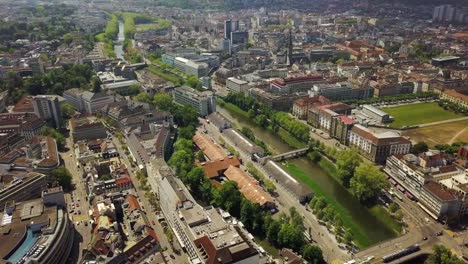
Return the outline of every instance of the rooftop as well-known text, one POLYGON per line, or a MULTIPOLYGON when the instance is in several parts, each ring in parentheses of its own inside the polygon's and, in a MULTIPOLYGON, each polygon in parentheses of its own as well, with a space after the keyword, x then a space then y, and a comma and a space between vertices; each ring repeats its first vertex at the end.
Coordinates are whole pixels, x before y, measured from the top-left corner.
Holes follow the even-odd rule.
POLYGON ((209 160, 219 160, 223 159, 227 157, 226 153, 220 148, 209 138, 204 134, 200 132, 195 132, 197 133, 193 136, 193 140, 197 147, 207 156, 209 160))

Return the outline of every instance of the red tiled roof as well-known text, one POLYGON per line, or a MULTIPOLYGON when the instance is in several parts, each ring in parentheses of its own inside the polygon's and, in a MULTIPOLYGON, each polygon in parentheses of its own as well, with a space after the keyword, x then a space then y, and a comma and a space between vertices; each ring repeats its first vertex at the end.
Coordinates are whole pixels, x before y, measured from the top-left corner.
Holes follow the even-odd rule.
POLYGON ((198 248, 203 248, 203 249, 206 253, 208 257, 208 258, 205 263, 208 264, 212 264, 216 263, 216 259, 217 251, 215 247, 211 241, 208 236, 205 235, 195 240, 194 241, 195 246, 198 248))
POLYGON ((348 125, 357 123, 357 121, 352 119, 352 118, 349 117, 344 115, 339 116, 337 118, 343 122, 343 123, 348 125))
POLYGON ((209 161, 202 163, 202 166, 204 170, 205 176, 209 178, 214 178, 222 175, 226 169, 227 170, 230 166, 240 167, 240 161, 235 157, 227 157, 221 160, 209 161))
POLYGON ((133 210, 140 209, 141 209, 141 207, 137 199, 134 195, 129 195, 128 194, 127 199, 129 206, 129 208, 133 210))
POLYGON ((272 197, 260 186, 259 186, 257 182, 249 176, 244 173, 241 169, 233 166, 230 166, 225 172, 224 174, 229 180, 237 183, 240 192, 249 200, 253 203, 257 203, 263 205, 266 203, 273 203, 272 197))

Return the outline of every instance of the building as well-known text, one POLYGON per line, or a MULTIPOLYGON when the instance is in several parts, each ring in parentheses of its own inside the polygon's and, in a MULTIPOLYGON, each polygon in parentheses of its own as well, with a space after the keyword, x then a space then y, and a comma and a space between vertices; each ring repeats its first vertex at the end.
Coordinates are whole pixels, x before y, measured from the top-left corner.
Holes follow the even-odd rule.
POLYGON ((125 80, 123 81, 116 82, 110 83, 105 83, 101 85, 101 89, 104 91, 110 91, 123 95, 128 95, 132 92, 135 92, 130 89, 134 87, 139 87, 139 82, 135 80, 125 80))
POLYGON ((223 116, 217 112, 213 112, 207 116, 207 120, 213 125, 218 128, 219 132, 221 132, 232 127, 232 125, 230 121, 229 121, 223 116))
POLYGON ((300 76, 298 77, 290 77, 273 80, 270 84, 269 88, 272 93, 283 94, 287 94, 301 92, 306 92, 314 87, 318 83, 323 83, 324 81, 323 76, 300 76))
POLYGON ((89 114, 93 114, 97 112, 100 112, 103 107, 109 104, 114 102, 114 96, 105 94, 103 93, 93 93, 88 91, 84 91, 82 97, 84 109, 84 112, 89 114))
POLYGON ((311 96, 313 97, 308 97, 294 101, 293 107, 292 111, 293 115, 300 119, 307 119, 309 109, 322 105, 330 104, 331 102, 326 98, 322 96, 311 96))
POLYGON ((0 92, 0 113, 3 113, 6 109, 6 103, 8 96, 8 91, 6 90, 2 92, 0 92))
POLYGON ((444 100, 446 100, 458 105, 459 106, 464 108, 468 108, 468 89, 458 91, 454 89, 447 89, 440 94, 440 98, 444 100))
POLYGON ((237 78, 233 77, 229 77, 226 81, 226 88, 230 91, 234 92, 248 94, 249 84, 247 81, 241 80, 237 78))
POLYGON ((463 11, 463 10, 451 5, 442 5, 434 7, 432 21, 435 22, 449 23, 453 22, 462 24, 467 23, 468 23, 468 15, 466 15, 463 11))
POLYGON ((466 179, 466 172, 453 165, 445 165, 446 161, 442 154, 437 153, 427 152, 417 156, 412 154, 400 155, 395 155, 388 158, 384 170, 390 177, 390 182, 406 195, 411 198, 419 201, 420 206, 430 215, 435 219, 441 220, 445 220, 449 217, 458 216, 462 216, 467 214, 466 208, 467 204, 466 197, 466 187, 468 182, 466 179))
POLYGON ((0 133, 18 133, 27 140, 28 140, 35 136, 40 134, 41 129, 46 126, 46 122, 42 119, 37 117, 34 113, 4 113, 0 115, 0 133))
POLYGON ((16 204, 15 201, 9 201, 5 206, 1 208, 0 217, 2 220, 1 226, 4 231, 0 233, 0 259, 9 263, 37 263, 60 264, 69 257, 74 239, 74 229, 73 224, 67 214, 66 209, 57 204, 51 203, 45 203, 43 199, 35 199, 16 204))
POLYGON ((264 155, 264 150, 249 139, 233 128, 229 128, 231 129, 227 129, 223 132, 226 136, 234 145, 235 146, 242 151, 248 154, 252 157, 256 156, 263 157, 264 155))
POLYGON ((102 123, 97 118, 90 116, 86 117, 80 117, 74 118, 70 120, 70 127, 72 138, 75 143, 79 141, 84 140, 102 139, 107 137, 106 129, 102 123))
POLYGON ((444 67, 453 66, 457 65, 460 60, 460 57, 454 56, 446 56, 448 57, 444 57, 432 58, 432 65, 436 66, 437 67, 444 67))
POLYGON ((213 161, 217 160, 221 160, 227 157, 226 153, 219 147, 213 142, 213 140, 206 135, 197 131, 193 137, 193 141, 196 146, 202 151, 207 159, 213 161))
POLYGON ((362 108, 362 113, 367 116, 374 120, 375 120, 379 123, 388 123, 393 121, 393 119, 390 115, 374 106, 370 105, 363 105, 362 108))
POLYGON ((307 119, 308 123, 315 127, 324 131, 332 136, 330 132, 334 129, 336 118, 339 116, 345 115, 346 116, 351 114, 352 107, 346 104, 342 103, 333 103, 335 104, 321 105, 316 107, 312 107, 308 112, 307 119))
POLYGON ((39 95, 32 97, 32 102, 35 114, 39 117, 47 121, 50 121, 56 128, 60 128, 63 121, 58 96, 39 95))
POLYGON ((153 160, 149 166, 150 178, 155 179, 155 183, 149 181, 153 189, 157 193, 160 198, 160 206, 169 227, 173 230, 176 239, 188 256, 192 263, 260 263, 260 256, 258 252, 257 245, 250 239, 251 235, 236 222, 226 222, 230 217, 228 213, 222 212, 218 212, 213 206, 203 207, 197 204, 183 183, 179 179, 175 177, 172 171, 163 160, 153 160))
POLYGON ((183 87, 178 87, 174 89, 173 94, 174 101, 179 104, 191 106, 196 109, 200 116, 206 116, 211 113, 216 111, 216 102, 215 95, 210 91, 201 92, 194 89, 186 86, 181 86, 183 87))
POLYGON ((270 194, 265 191, 258 183, 258 182, 245 173, 243 170, 238 167, 232 165, 224 172, 224 176, 230 181, 236 182, 239 190, 244 196, 247 199, 253 203, 256 203, 265 208, 270 208, 274 207, 274 203, 273 199, 270 194))
POLYGON ((387 158, 393 155, 403 155, 409 153, 411 146, 411 142, 394 132, 375 132, 370 129, 356 123, 351 129, 348 134, 348 145, 351 147, 356 148, 361 155, 375 163, 384 164, 387 158))
POLYGON ((0 210, 4 210, 3 209, 5 205, 8 201, 14 201, 19 202, 41 197, 41 192, 47 187, 46 179, 46 175, 38 173, 33 172, 27 173, 23 172, 19 173, 11 172, 3 172, 0 177, 2 189, 0 189, 0 210))
POLYGON ((84 108, 82 98, 83 92, 84 91, 79 88, 74 88, 66 90, 63 92, 63 96, 67 102, 74 106, 74 107, 77 111, 82 112, 84 108))
POLYGON ((373 89, 370 87, 352 87, 351 83, 345 82, 333 84, 315 84, 311 90, 310 88, 309 95, 314 96, 320 95, 325 97, 332 101, 352 100, 357 99, 365 99, 369 98, 373 96, 373 89))

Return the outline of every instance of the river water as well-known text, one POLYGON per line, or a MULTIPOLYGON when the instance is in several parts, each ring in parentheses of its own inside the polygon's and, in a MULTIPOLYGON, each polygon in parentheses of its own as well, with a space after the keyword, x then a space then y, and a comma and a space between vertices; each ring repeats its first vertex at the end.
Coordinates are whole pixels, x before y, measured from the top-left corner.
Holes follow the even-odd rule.
MULTIPOLYGON (((372 244, 394 237, 394 233, 384 225, 374 216, 370 213, 368 209, 364 206, 355 198, 339 183, 333 178, 326 173, 317 165, 306 158, 301 158, 288 161, 291 162, 313 179, 321 188, 323 192, 330 196, 335 198, 345 209, 362 231, 372 244)), ((230 119, 238 128, 249 127, 254 132, 255 136, 265 142, 274 154, 287 152, 293 150, 290 146, 283 142, 278 136, 271 132, 256 125, 254 122, 217 105, 217 111, 226 116, 231 117, 230 119)))
POLYGON ((123 21, 119 20, 119 29, 118 38, 114 46, 114 50, 117 58, 120 59, 124 60, 123 42, 125 38, 124 33, 124 25, 123 21))

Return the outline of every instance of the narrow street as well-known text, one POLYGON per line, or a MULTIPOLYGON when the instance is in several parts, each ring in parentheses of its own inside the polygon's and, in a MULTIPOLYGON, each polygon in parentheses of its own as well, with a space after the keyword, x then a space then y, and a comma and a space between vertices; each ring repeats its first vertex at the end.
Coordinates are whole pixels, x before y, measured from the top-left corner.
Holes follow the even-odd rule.
POLYGON ((139 199, 139 201, 151 225, 155 231, 157 235, 162 248, 167 249, 167 253, 175 257, 175 259, 171 259, 177 264, 181 263, 182 264, 187 262, 188 258, 184 252, 181 249, 174 238, 173 245, 176 250, 180 252, 180 255, 176 254, 170 245, 167 237, 164 232, 162 225, 158 222, 156 212, 153 208, 147 197, 145 196, 145 192, 142 187, 136 176, 136 172, 137 168, 132 168, 128 156, 123 152, 122 146, 117 138, 113 137, 113 142, 118 149, 121 161, 127 166, 133 185, 137 192, 139 199))

